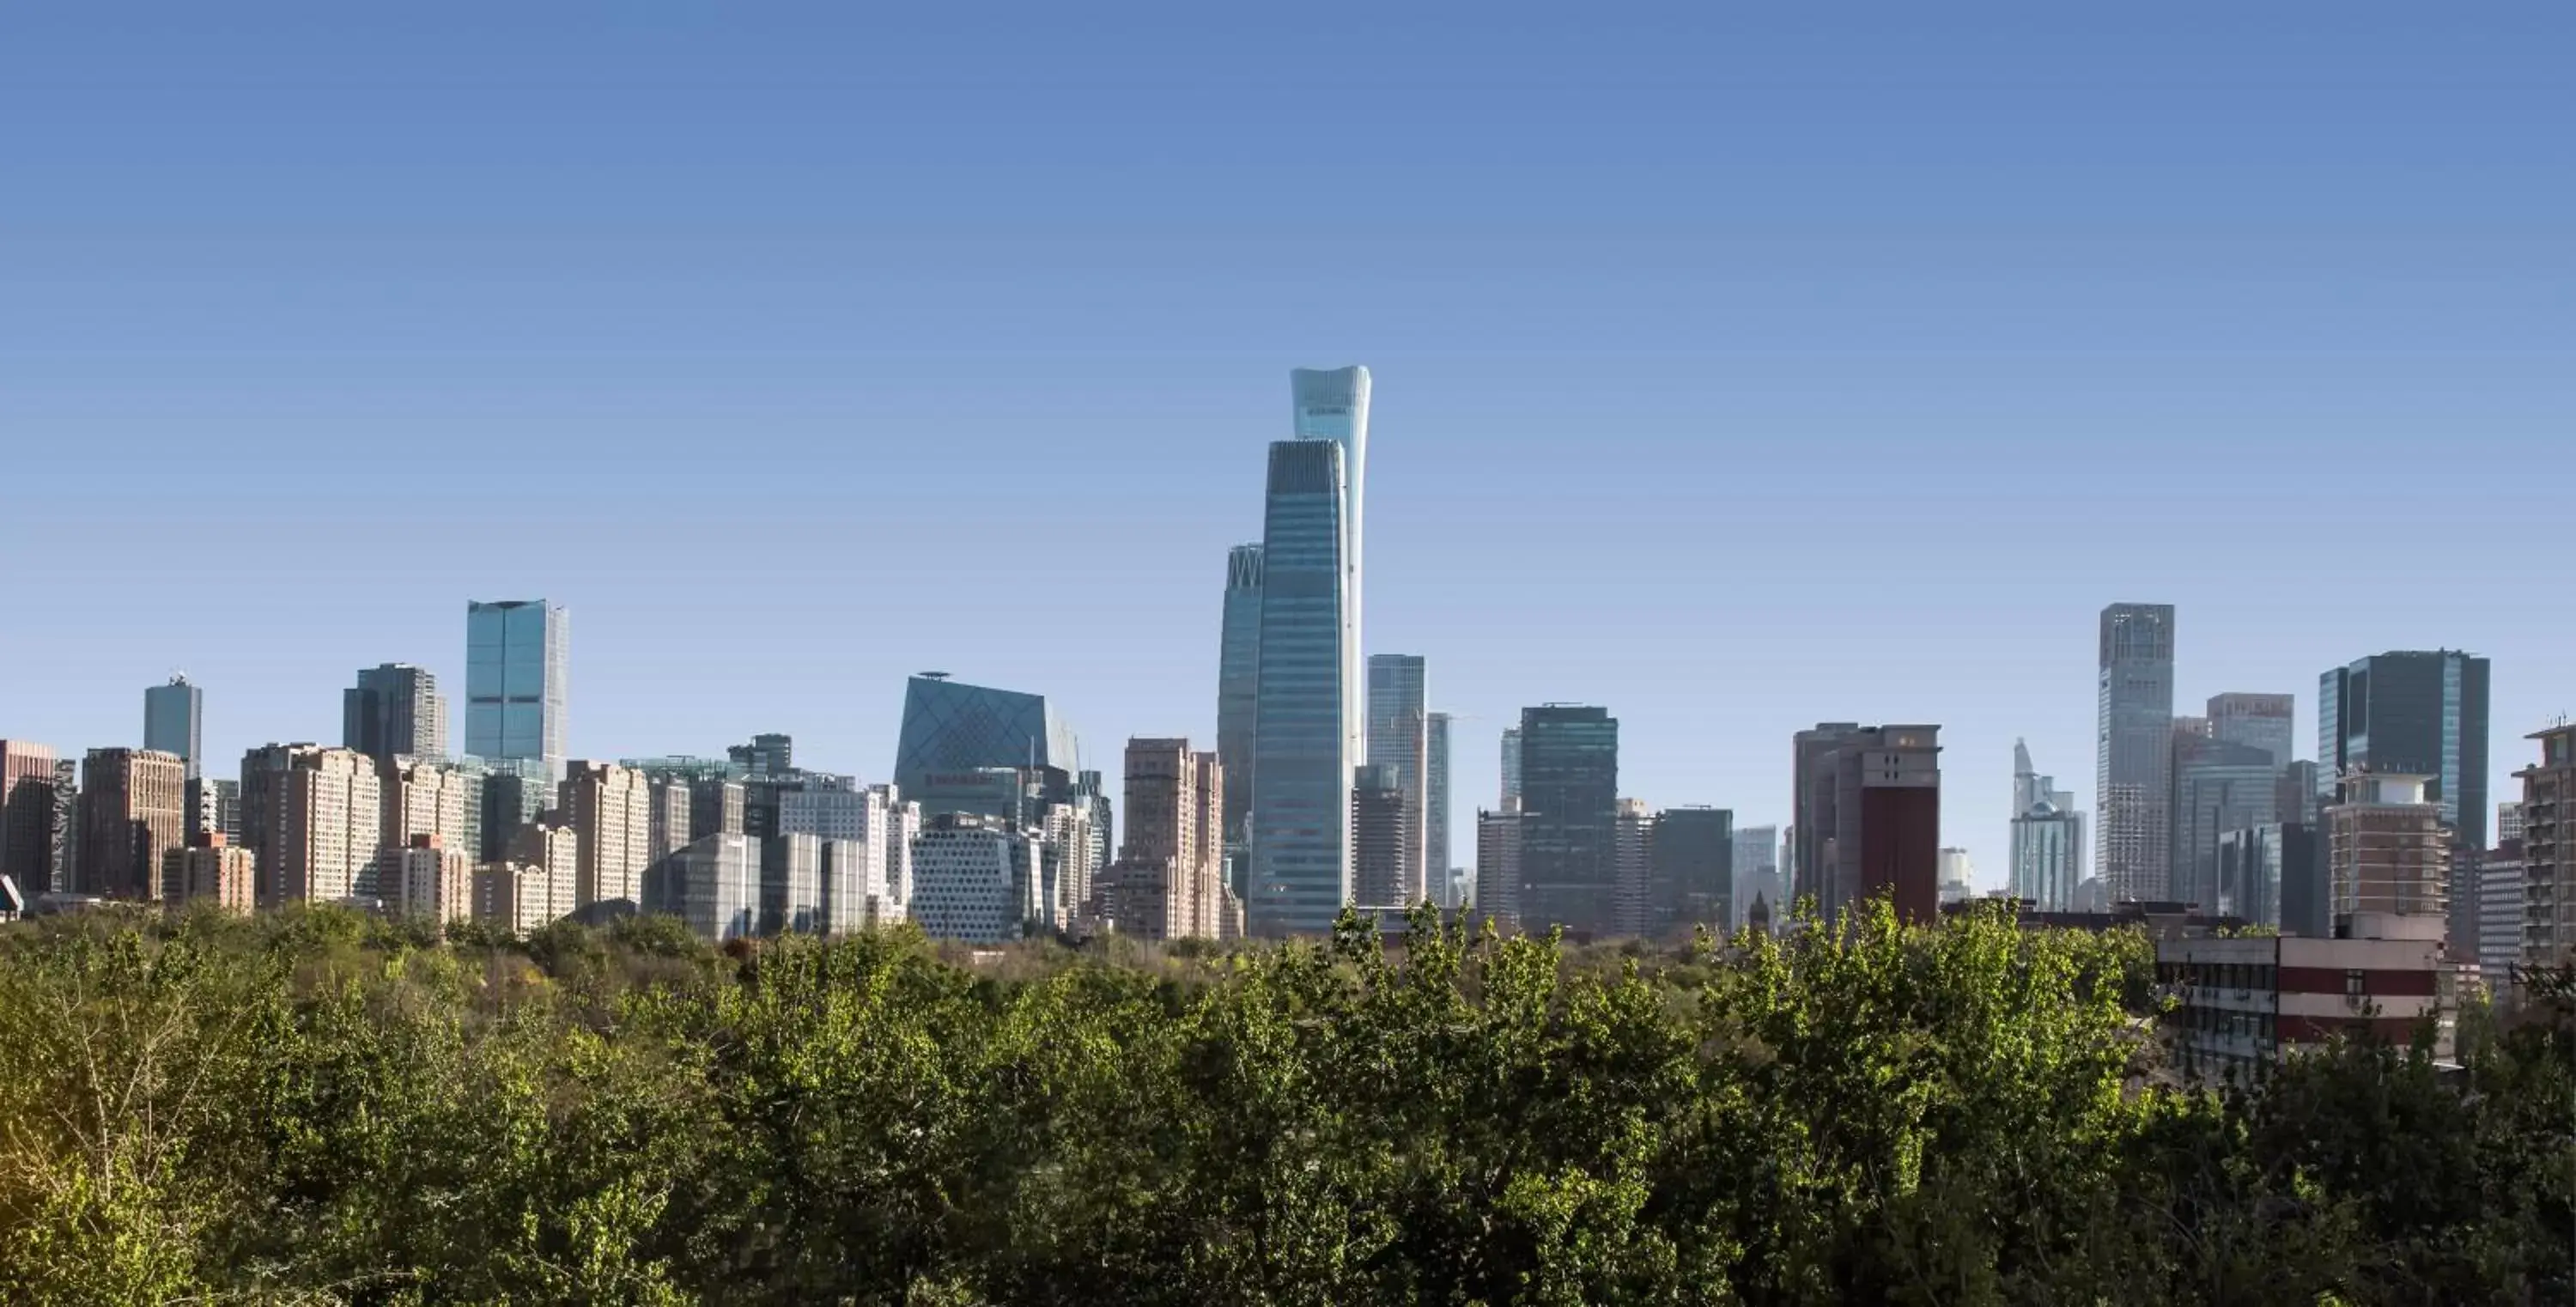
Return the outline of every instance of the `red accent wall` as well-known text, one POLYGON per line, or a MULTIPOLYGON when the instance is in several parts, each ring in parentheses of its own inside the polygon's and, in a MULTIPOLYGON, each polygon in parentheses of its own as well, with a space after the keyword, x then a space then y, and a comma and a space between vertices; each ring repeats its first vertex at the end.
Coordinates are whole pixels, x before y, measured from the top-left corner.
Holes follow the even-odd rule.
MULTIPOLYGON (((2364 994, 2377 997, 2428 997, 2436 994, 2436 974, 2429 969, 2367 969, 2364 974, 2364 994)), ((2344 970, 2328 968, 2286 967, 2280 969, 2277 988, 2280 993, 2342 995, 2346 993, 2346 974, 2344 970)))
POLYGON ((1891 893, 1900 918, 1929 924, 1938 920, 1939 789, 1933 787, 1865 787, 1861 789, 1862 832, 1860 866, 1863 897, 1891 893))

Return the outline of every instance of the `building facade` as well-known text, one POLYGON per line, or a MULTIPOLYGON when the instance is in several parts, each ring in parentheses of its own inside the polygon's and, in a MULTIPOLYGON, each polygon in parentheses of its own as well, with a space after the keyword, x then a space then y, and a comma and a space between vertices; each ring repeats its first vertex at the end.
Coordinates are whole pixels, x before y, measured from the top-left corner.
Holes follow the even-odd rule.
POLYGON ((2010 868, 2007 879, 2009 896, 2031 903, 2041 912, 2072 911, 2076 889, 2086 878, 2084 860, 2086 846, 2083 815, 2075 809, 2072 794, 2055 788, 2053 777, 2037 773, 2024 741, 2015 741, 2015 808, 2011 829, 2010 868))
POLYGON ((257 827, 251 825, 249 773, 245 771, 245 835, 257 835, 255 853, 265 905, 301 902, 373 904, 382 900, 377 861, 384 842, 382 786, 376 762, 354 751, 310 745, 272 746, 285 766, 268 775, 257 827))
POLYGON ((1648 838, 1648 871, 1641 936, 1666 939, 1704 925, 1722 935, 1731 930, 1735 914, 1736 856, 1739 848, 1731 810, 1701 806, 1677 806, 1656 812, 1648 838))
POLYGON ((1078 740, 1041 695, 973 685, 951 680, 943 673, 925 673, 908 679, 893 782, 905 794, 919 797, 930 774, 970 772, 982 768, 1050 768, 1070 774, 1078 769, 1078 740))
POLYGON ((548 782, 560 777, 567 754, 568 613, 563 606, 542 599, 468 602, 465 753, 489 760, 515 760, 542 765, 548 782))
POLYGON ((2173 832, 2169 845, 2172 866, 2166 899, 2193 904, 2217 915, 2244 914, 2230 905, 2218 871, 2218 843, 2225 832, 2277 821, 2276 803, 2280 766, 2268 748, 2230 742, 2211 736, 2178 743, 2174 766, 2173 832))
POLYGON ((1500 810, 1480 810, 1477 819, 1477 857, 1473 908, 1482 916, 1505 928, 1520 926, 1519 894, 1522 876, 1520 861, 1522 822, 1519 797, 1503 799, 1500 810))
POLYGON ((2541 748, 2539 762, 2516 773, 2521 782, 2522 870, 2524 898, 2523 965, 2535 967, 2555 966, 2576 956, 2576 727, 2563 722, 2529 736, 2541 748))
POLYGON ((1786 883, 1781 870, 1781 833, 1777 825, 1735 829, 1732 841, 1732 910, 1727 924, 1730 931, 1747 925, 1747 914, 1757 895, 1776 909, 1785 903, 1786 883))
POLYGON ((1537 933, 1559 925, 1578 938, 1604 937, 1617 932, 1618 721, 1599 706, 1552 704, 1523 709, 1520 728, 1521 804, 1518 910, 1523 928, 1537 933))
POLYGON ((51 747, 22 740, 0 739, 0 876, 7 876, 29 900, 55 888, 52 872, 53 779, 57 758, 51 747))
POLYGON ((380 892, 388 908, 402 916, 425 918, 442 924, 469 919, 475 915, 475 859, 466 849, 443 845, 436 834, 421 834, 385 848, 380 855, 377 877, 380 892))
POLYGON ((1245 906, 1251 933, 1272 936, 1326 933, 1354 890, 1348 837, 1352 771, 1365 759, 1350 550, 1355 531, 1344 515, 1354 498, 1344 444, 1330 439, 1302 439, 1272 444, 1266 497, 1260 649, 1254 745, 1255 800, 1250 812, 1251 891, 1245 906))
POLYGON ((1502 731, 1499 754, 1500 780, 1499 802, 1517 801, 1522 797, 1521 732, 1517 726, 1502 731))
POLYGON ((2097 695, 2096 847, 2094 865, 2107 893, 2117 902, 2167 899, 2170 864, 2175 609, 2167 604, 2114 603, 2100 614, 2097 695))
POLYGON ((2456 841, 2475 850, 2488 847, 2489 661, 2461 651, 2386 651, 2321 674, 2318 710, 2320 783, 2330 794, 2340 778, 2359 773, 2389 773, 2425 777, 2427 799, 2437 804, 2456 841))
POLYGON ((2221 742, 2260 749, 2268 755, 2276 768, 2295 760, 2295 695, 2289 694, 2228 692, 2209 698, 2205 710, 2211 737, 2221 742))
POLYGON ((559 809, 577 841, 575 904, 578 908, 601 902, 623 900, 640 905, 644 897, 643 878, 651 864, 651 792, 643 773, 612 763, 580 761, 572 763, 560 787, 559 809))
POLYGON ((382 804, 381 839, 385 845, 396 850, 413 847, 414 837, 431 836, 439 849, 461 853, 472 863, 483 859, 484 775, 413 755, 393 755, 376 759, 382 804))
POLYGON ((163 685, 145 690, 144 749, 177 755, 183 762, 185 780, 198 778, 202 762, 204 709, 202 688, 190 682, 182 672, 163 685))
POLYGON ((183 847, 186 836, 185 763, 174 753, 151 749, 106 748, 89 750, 82 771, 79 892, 110 898, 155 900, 161 897, 163 863, 169 851, 183 847))
POLYGON ((1451 717, 1448 713, 1427 712, 1423 825, 1424 829, 1424 860, 1428 894, 1443 910, 1459 909, 1464 892, 1451 863, 1450 737, 1451 717))
POLYGON ((2439 806, 2427 794, 2430 778, 2380 772, 2347 779, 2341 800, 2326 810, 2330 887, 2337 921, 2354 914, 2447 918, 2450 836, 2439 806))
POLYGON ((400 757, 437 760, 447 756, 447 712, 432 672, 410 664, 388 663, 357 671, 355 685, 343 691, 343 746, 385 762, 400 757))
POLYGON ((1408 824, 1401 870, 1402 895, 1384 902, 1411 904, 1427 896, 1431 876, 1427 837, 1429 766, 1429 717, 1425 703, 1426 682, 1425 659, 1414 655, 1382 654, 1368 657, 1366 765, 1390 768, 1396 788, 1402 795, 1408 824))
POLYGON ((761 840, 743 835, 718 833, 693 841, 657 865, 652 910, 680 917, 702 939, 718 942, 754 935, 759 930, 762 907, 761 840))
POLYGON ((2169 1020, 2176 1031, 2184 1069, 2212 1079, 2234 1070, 2241 1076, 2295 1048, 2369 1032, 2403 1047, 2421 1020, 2437 1024, 2436 1056, 2448 1055, 2447 1023, 2454 1012, 2438 919, 2363 916, 2348 937, 2253 936, 2167 938, 2157 943, 2158 981, 2178 998, 2169 1020))
POLYGON ((1355 769, 1351 817, 1355 903, 1366 908, 1393 908, 1411 905, 1407 882, 1411 861, 1419 851, 1419 843, 1410 838, 1413 823, 1408 812, 1408 796, 1401 774, 1391 766, 1369 765, 1355 769))
POLYGON ((1803 768, 1795 778, 1796 895, 1813 895, 1825 920, 1832 920, 1871 897, 1888 897, 1901 918, 1928 923, 1937 920, 1940 780, 1938 725, 1918 724, 1865 727, 1828 722, 1798 734, 1792 752, 1803 768))
POLYGON ((246 915, 256 907, 257 876, 254 856, 246 849, 229 843, 217 832, 194 837, 189 845, 165 854, 163 897, 172 903, 210 903, 227 914, 246 915))
POLYGON ((568 870, 559 876, 543 863, 504 859, 487 863, 475 875, 475 917, 524 937, 573 912, 573 880, 568 870))
POLYGON ((1291 373, 1293 435, 1297 441, 1328 443, 1339 450, 1340 536, 1337 552, 1340 565, 1341 650, 1346 769, 1367 762, 1362 628, 1364 488, 1372 378, 1365 367, 1354 366, 1336 369, 1294 369, 1291 373))
POLYGON ((1248 846, 1248 819, 1254 791, 1253 761, 1258 702, 1263 566, 1261 543, 1236 545, 1229 551, 1221 621, 1217 748, 1228 782, 1225 819, 1226 839, 1238 849, 1233 874, 1246 870, 1240 859, 1248 846))
POLYGON ((2485 972, 2502 977, 2521 962, 2527 898, 2523 848, 2519 838, 2503 841, 2478 861, 2478 909, 2474 935, 2474 958, 2485 972))
POLYGON ((1042 915, 1041 889, 1034 871, 1039 856, 1036 836, 1013 829, 1012 824, 965 814, 942 814, 926 820, 913 846, 911 920, 932 938, 991 944, 1020 938, 1026 924, 1042 915))

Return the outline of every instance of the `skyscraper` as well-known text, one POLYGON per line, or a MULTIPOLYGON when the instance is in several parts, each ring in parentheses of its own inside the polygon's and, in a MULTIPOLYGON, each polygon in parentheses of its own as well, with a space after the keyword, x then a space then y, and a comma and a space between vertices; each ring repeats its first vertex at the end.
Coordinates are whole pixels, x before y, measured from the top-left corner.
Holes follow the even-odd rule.
POLYGON ((1798 863, 1794 893, 1815 896, 1819 910, 1828 921, 1872 897, 1889 897, 1900 917, 1927 922, 1937 918, 1940 780, 1938 726, 1926 724, 1863 727, 1847 723, 1826 723, 1797 735, 1792 752, 1800 771, 1793 779, 1798 863))
POLYGON ((1521 731, 1517 726, 1503 731, 1501 736, 1499 760, 1500 768, 1500 799, 1507 802, 1522 798, 1521 731))
POLYGON ((175 753, 149 749, 103 748, 89 750, 83 765, 79 892, 108 898, 159 899, 166 854, 185 845, 186 825, 184 806, 185 765, 175 753))
POLYGON ((2321 674, 2318 711, 2320 784, 2331 791, 2342 777, 2359 772, 2409 774, 2427 779, 2427 800, 2436 803, 2459 845, 2484 850, 2488 836, 2489 660, 2457 651, 2387 651, 2321 674))
POLYGON ((548 779, 560 778, 566 753, 566 725, 568 614, 561 605, 541 600, 477 601, 468 604, 466 753, 482 758, 542 762, 548 779))
POLYGON ((2169 878, 2175 609, 2167 604, 2114 603, 2101 611, 2099 632, 2096 815, 2096 871, 2113 901, 2164 899, 2169 878))
POLYGON ((182 760, 185 780, 198 777, 202 760, 203 706, 202 688, 192 684, 182 672, 163 685, 149 688, 145 692, 144 748, 176 755, 182 760))
POLYGON ((1651 926, 1648 899, 1650 891, 1653 810, 1643 801, 1629 796, 1616 801, 1613 823, 1613 885, 1612 904, 1614 928, 1618 934, 1634 937, 1650 937, 1662 934, 1659 922, 1651 926))
POLYGON ((2275 823, 2281 817, 2276 808, 2280 764, 2268 748, 2208 737, 2178 747, 2175 761, 2171 879, 2166 897, 2198 905, 2206 911, 2247 915, 2227 901, 2219 866, 2220 836, 2229 831, 2275 823))
POLYGON ((30 899, 54 888, 51 873, 52 778, 57 757, 50 747, 25 741, 0 739, 0 876, 7 876, 30 899))
POLYGON ((2074 809, 2072 793, 2055 789, 2052 776, 2038 774, 2024 742, 2016 740, 2015 807, 2012 828, 2008 890, 2012 897, 2028 901, 2039 911, 2071 911, 2076 887, 2084 881, 2084 839, 2082 814, 2074 809))
POLYGON ((1361 901, 1406 904, 1417 902, 1426 895, 1429 877, 1427 837, 1429 727, 1425 701, 1425 659, 1413 655, 1381 654, 1368 657, 1368 765, 1387 767, 1402 798, 1406 828, 1399 856, 1399 893, 1394 899, 1361 901))
POLYGON ((1226 840, 1239 847, 1244 842, 1254 789, 1253 772, 1254 732, 1257 713, 1263 579, 1262 545, 1255 543, 1234 546, 1229 552, 1222 615, 1216 747, 1227 777, 1225 824, 1226 840))
POLYGON ((931 790, 934 777, 996 767, 1053 769, 1069 776, 1079 767, 1077 738, 1041 695, 972 685, 949 679, 944 672, 915 675, 908 680, 892 781, 902 793, 917 797, 931 790))
POLYGON ((375 762, 351 750, 304 745, 274 746, 253 753, 261 760, 257 829, 252 828, 252 758, 245 758, 244 835, 258 839, 255 861, 264 903, 370 901, 379 899, 378 860, 383 843, 381 782, 375 762))
POLYGON ((1498 810, 1480 810, 1477 817, 1477 841, 1474 906, 1479 914, 1500 925, 1517 926, 1520 920, 1519 895, 1522 876, 1520 865, 1520 845, 1523 817, 1518 796, 1505 798, 1498 810))
POLYGON ((1647 885, 1643 934, 1660 939, 1704 925, 1721 935, 1732 929, 1735 911, 1734 894, 1738 848, 1731 810, 1697 806, 1666 808, 1655 815, 1649 838, 1650 872, 1647 885))
POLYGON ((644 872, 651 864, 651 809, 649 787, 642 773, 611 763, 575 762, 560 786, 559 808, 578 841, 575 900, 579 907, 612 900, 642 901, 644 872))
POLYGON ((1361 705, 1347 551, 1352 536, 1344 515, 1353 495, 1346 484, 1345 445, 1325 438, 1275 442, 1270 448, 1263 560, 1264 574, 1254 748, 1250 894, 1245 906, 1249 931, 1264 936, 1326 932, 1353 890, 1348 838, 1352 774, 1366 746, 1358 730, 1361 705))
POLYGON ((1221 933, 1224 896, 1221 885, 1225 775, 1218 755, 1192 751, 1186 738, 1130 738, 1125 753, 1126 840, 1101 883, 1102 912, 1120 932, 1146 939, 1213 938, 1221 933))
POLYGON ((437 760, 447 755, 445 702, 437 692, 435 676, 424 668, 402 663, 388 663, 358 671, 355 685, 343 691, 343 745, 380 761, 402 756, 437 760))
POLYGON ((1425 874, 1431 879, 1430 896, 1443 909, 1458 909, 1464 889, 1456 880, 1450 860, 1450 771, 1449 756, 1451 716, 1447 713, 1433 712, 1426 714, 1424 846, 1425 874))
POLYGON ((1541 931, 1560 925, 1576 935, 1599 937, 1616 932, 1618 724, 1603 707, 1551 704, 1522 710, 1520 736, 1523 808, 1520 835, 1519 917, 1526 930, 1541 931))
POLYGON ((2290 694, 2245 693, 2225 693, 2209 698, 2205 709, 2213 738, 2221 742, 2258 748, 2270 755, 2276 769, 2295 760, 2294 696, 2290 694))
POLYGON ((1785 910, 1786 894, 1780 867, 1781 837, 1777 825, 1735 829, 1732 836, 1732 875, 1731 914, 1726 924, 1730 931, 1743 926, 1752 903, 1759 897, 1767 904, 1785 910))
POLYGON ((1293 431, 1296 440, 1331 442, 1340 448, 1340 570, 1342 673, 1346 764, 1353 767, 1367 761, 1362 690, 1363 500, 1371 379, 1365 367, 1355 366, 1329 370, 1297 369, 1291 373, 1293 431))

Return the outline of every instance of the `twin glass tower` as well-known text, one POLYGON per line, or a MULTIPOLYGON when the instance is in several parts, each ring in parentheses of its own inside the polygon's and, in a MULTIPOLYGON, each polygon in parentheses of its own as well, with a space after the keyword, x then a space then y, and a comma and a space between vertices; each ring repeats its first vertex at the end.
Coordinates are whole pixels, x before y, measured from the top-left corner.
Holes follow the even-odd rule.
MULTIPOLYGON (((1244 891, 1247 928, 1258 935, 1326 932, 1351 893, 1350 811, 1354 768, 1366 761, 1365 683, 1361 656, 1362 510, 1370 379, 1365 367, 1292 371, 1293 438, 1270 445, 1263 540, 1258 560, 1229 560, 1229 612, 1220 666, 1235 684, 1220 687, 1221 708, 1251 706, 1250 767, 1228 766, 1248 792, 1249 864, 1244 891), (1258 590, 1258 620, 1234 621, 1235 589, 1246 579, 1258 590), (1253 682, 1248 696, 1239 681, 1246 671, 1253 682)), ((1228 722, 1220 721, 1220 744, 1228 738, 1228 722)))

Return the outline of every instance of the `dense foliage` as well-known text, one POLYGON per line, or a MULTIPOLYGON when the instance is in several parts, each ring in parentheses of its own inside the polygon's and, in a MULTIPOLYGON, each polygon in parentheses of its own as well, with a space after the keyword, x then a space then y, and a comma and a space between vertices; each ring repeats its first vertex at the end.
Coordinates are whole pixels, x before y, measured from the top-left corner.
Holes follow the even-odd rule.
POLYGON ((2296 1061, 2253 1094, 2180 1089, 2147 1036, 2145 943, 2136 936, 2025 932, 1992 915, 1925 933, 1878 916, 1843 934, 1743 939, 1740 950, 1563 952, 1544 940, 1467 939, 1424 924, 1398 949, 1353 929, 1329 944, 1165 954, 1026 949, 972 958, 906 934, 713 951, 653 918, 511 942, 314 911, 253 919, 88 917, 14 927, 0 944, 0 1302, 247 1302, 2247 1304, 2569 1302, 2576 1061, 2563 1008, 2483 1031, 2458 1072, 2407 1049, 2357 1046, 2296 1061))

